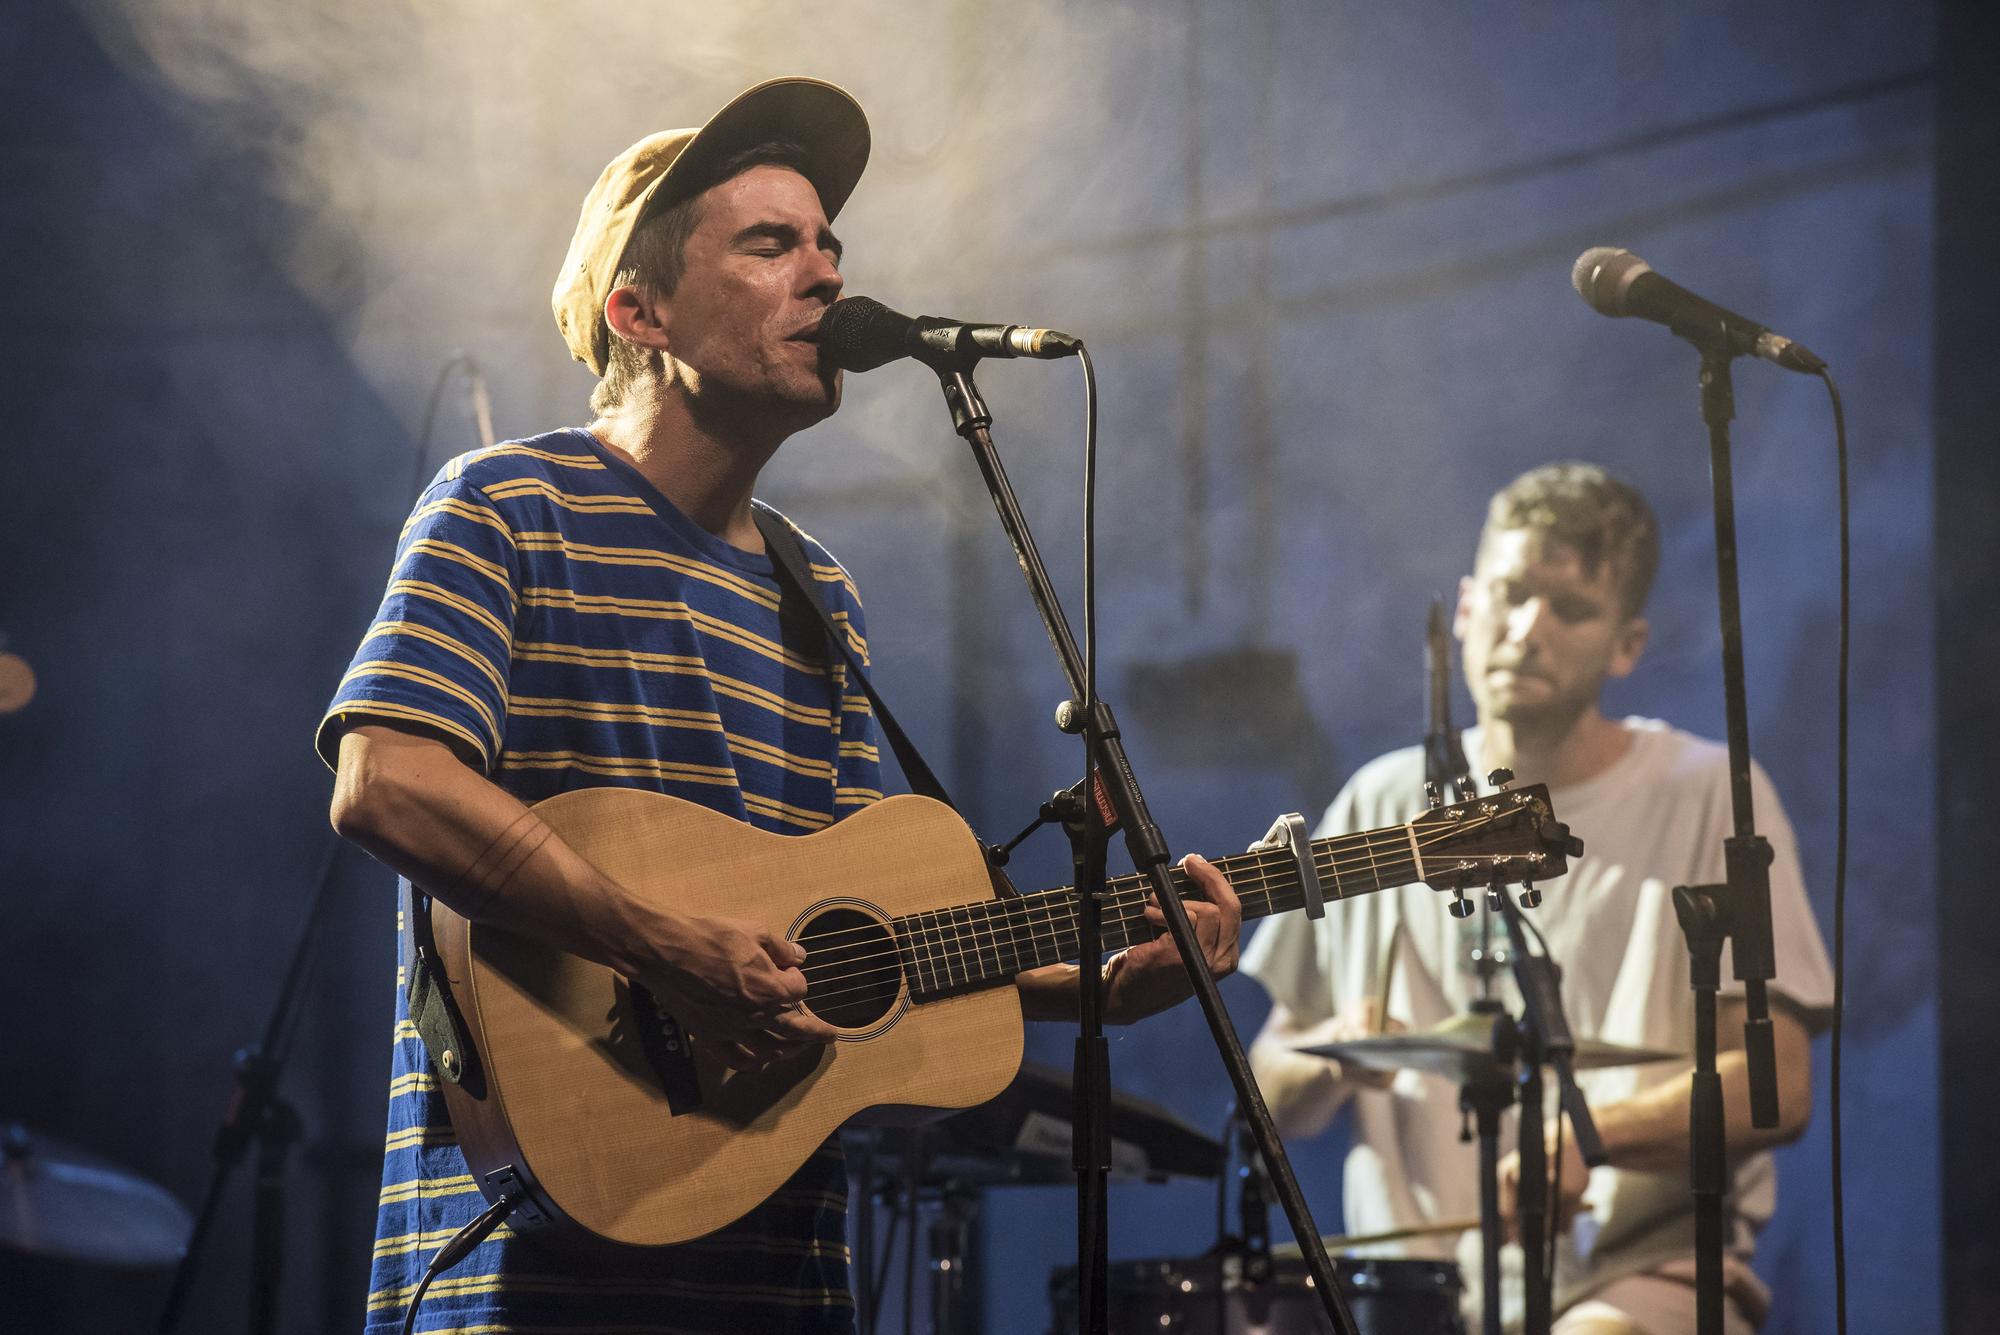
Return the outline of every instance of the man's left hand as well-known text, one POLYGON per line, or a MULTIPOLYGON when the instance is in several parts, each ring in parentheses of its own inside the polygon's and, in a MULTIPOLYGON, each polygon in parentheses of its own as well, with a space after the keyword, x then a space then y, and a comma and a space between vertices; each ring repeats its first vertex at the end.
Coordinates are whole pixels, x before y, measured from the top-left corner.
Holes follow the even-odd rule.
MULTIPOLYGON (((1561 1200, 1555 1204, 1554 1232, 1559 1234, 1567 1230, 1582 1206, 1583 1197, 1589 1183, 1589 1170, 1583 1160, 1574 1135, 1563 1135, 1560 1150, 1560 1178, 1561 1200)), ((1519 1155, 1517 1151, 1503 1158, 1498 1167, 1500 1213, 1508 1241, 1519 1241, 1519 1218, 1520 1166, 1519 1155)), ((1556 1137, 1552 1128, 1547 1141, 1547 1160, 1553 1177, 1557 1161, 1556 1137)))
MULTIPOLYGON (((1130 948, 1108 961, 1105 1012, 1106 1023, 1127 1024, 1171 1007, 1191 995, 1192 989, 1174 937, 1167 933, 1165 916, 1156 899, 1146 907, 1145 918, 1160 934, 1150 941, 1130 948)), ((1219 979, 1233 972, 1237 966, 1241 928, 1241 904, 1226 877, 1207 860, 1191 853, 1181 863, 1191 884, 1183 900, 1196 939, 1213 974, 1219 979)))

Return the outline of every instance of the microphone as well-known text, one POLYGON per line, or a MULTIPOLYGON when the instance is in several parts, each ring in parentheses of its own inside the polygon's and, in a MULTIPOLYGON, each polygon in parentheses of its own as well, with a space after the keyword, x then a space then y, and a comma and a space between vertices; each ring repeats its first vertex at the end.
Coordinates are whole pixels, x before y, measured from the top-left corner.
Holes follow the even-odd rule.
POLYGON ((1433 784, 1438 795, 1451 790, 1454 801, 1463 801, 1473 795, 1459 731, 1451 725, 1450 713, 1450 638, 1443 598, 1433 598, 1429 607, 1424 654, 1427 704, 1424 746, 1427 790, 1433 784))
POLYGON ((838 300, 824 313, 817 333, 822 358, 835 367, 862 373, 903 357, 912 357, 942 372, 959 368, 975 360, 992 357, 1053 359, 1075 354, 1082 345, 1078 339, 1058 331, 1007 324, 979 324, 938 317, 908 317, 869 298, 857 296, 838 300))
POLYGON ((1572 283, 1579 295, 1597 312, 1612 317, 1635 317, 1662 324, 1684 337, 1697 337, 1722 330, 1734 353, 1758 356, 1789 370, 1813 374, 1826 369, 1826 363, 1802 345, 1715 304, 1657 274, 1644 260, 1625 249, 1597 246, 1581 254, 1573 268, 1572 283))

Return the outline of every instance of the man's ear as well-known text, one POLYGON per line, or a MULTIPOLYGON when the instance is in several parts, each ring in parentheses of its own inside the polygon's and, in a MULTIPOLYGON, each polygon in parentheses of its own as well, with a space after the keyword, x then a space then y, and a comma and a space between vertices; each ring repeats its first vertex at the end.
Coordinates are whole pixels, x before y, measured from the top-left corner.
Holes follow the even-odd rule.
POLYGON ((1639 663, 1649 638, 1649 624, 1645 618, 1636 616, 1629 619, 1618 631, 1608 671, 1608 676, 1621 679, 1630 675, 1639 663))
POLYGON ((606 297, 603 317, 612 334, 640 347, 660 351, 667 349, 670 308, 666 302, 652 296, 637 286, 628 285, 616 288, 606 297))
POLYGON ((1458 595, 1453 618, 1453 635, 1460 643, 1464 642, 1472 614, 1471 601, 1474 591, 1474 576, 1461 576, 1458 588, 1458 595))

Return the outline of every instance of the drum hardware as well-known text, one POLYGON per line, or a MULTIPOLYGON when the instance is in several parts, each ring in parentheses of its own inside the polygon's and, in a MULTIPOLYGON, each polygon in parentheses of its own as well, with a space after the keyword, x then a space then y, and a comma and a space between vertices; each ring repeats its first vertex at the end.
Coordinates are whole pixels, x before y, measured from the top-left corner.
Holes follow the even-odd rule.
MULTIPOLYGON (((984 1188, 1020 1185, 1067 1185, 1076 1178, 1071 1159, 1071 1093, 1068 1072, 1025 1061, 1013 1082, 994 1100, 922 1127, 846 1127, 841 1134, 855 1168, 858 1223, 854 1245, 858 1330, 867 1335, 875 1329, 890 1260, 901 1232, 913 1276, 919 1207, 931 1210, 926 1256, 932 1335, 969 1335, 980 1328, 976 1311, 979 1257, 974 1226, 984 1188), (877 1253, 874 1218, 878 1205, 890 1215, 887 1242, 877 1253), (894 1160, 895 1168, 876 1166, 894 1160)), ((1113 1089, 1110 1106, 1111 1176, 1114 1180, 1164 1182, 1174 1178, 1213 1179, 1221 1175, 1225 1160, 1225 1145, 1183 1121, 1161 1105, 1113 1089)))
POLYGON ((151 1267, 172 1264, 183 1255, 193 1221, 185 1207, 165 1189, 135 1175, 100 1156, 52 1138, 37 1136, 17 1122, 0 1129, 0 1247, 39 1257, 125 1267, 151 1267))
MULTIPOLYGON (((1323 1313, 1307 1265, 1294 1247, 1291 1255, 1275 1254, 1271 1278, 1261 1283, 1247 1282, 1232 1258, 1213 1256, 1189 1259, 1161 1258, 1111 1263, 1108 1278, 1109 1329, 1116 1335, 1159 1332, 1165 1335, 1315 1335, 1325 1329, 1323 1313)), ((1462 1285, 1457 1265, 1444 1260, 1338 1257, 1332 1259, 1338 1282, 1361 1335, 1465 1335, 1460 1308, 1462 1285)), ((1054 1335, 1079 1335, 1075 1267, 1064 1267, 1051 1275, 1050 1292, 1054 1335)))

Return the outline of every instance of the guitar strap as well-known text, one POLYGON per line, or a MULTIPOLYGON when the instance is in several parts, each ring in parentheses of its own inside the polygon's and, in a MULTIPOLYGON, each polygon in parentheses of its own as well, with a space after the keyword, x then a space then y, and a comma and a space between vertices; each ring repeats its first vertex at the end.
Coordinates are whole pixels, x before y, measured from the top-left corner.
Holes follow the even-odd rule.
POLYGON ((755 521, 782 577, 780 581, 802 595, 815 612, 828 639, 866 695, 884 736, 888 739, 909 784, 914 792, 956 808, 943 786, 879 696, 846 633, 832 617, 820 595, 796 528, 777 512, 761 505, 752 505, 755 521))
POLYGON ((409 948, 402 961, 405 974, 409 1015, 438 1074, 479 1097, 483 1092, 476 1051, 467 1038, 464 1023, 443 974, 436 945, 430 908, 430 896, 419 892, 407 878, 400 878, 401 912, 407 930, 404 938, 409 948))

